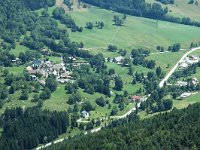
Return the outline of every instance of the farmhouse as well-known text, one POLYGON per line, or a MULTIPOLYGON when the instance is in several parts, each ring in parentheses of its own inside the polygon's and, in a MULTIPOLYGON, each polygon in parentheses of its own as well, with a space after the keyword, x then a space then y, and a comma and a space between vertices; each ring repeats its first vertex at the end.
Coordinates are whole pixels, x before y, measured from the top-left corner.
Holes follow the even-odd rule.
POLYGON ((187 82, 183 81, 178 81, 176 85, 177 85, 181 87, 187 86, 189 84, 187 82))
POLYGON ((81 113, 81 117, 85 118, 89 118, 89 113, 86 111, 82 111, 81 113))
POLYGON ((186 69, 189 65, 186 63, 184 62, 179 65, 179 69, 182 70, 186 69))
POLYGON ((199 62, 199 57, 195 56, 188 56, 190 57, 186 57, 179 65, 179 69, 181 70, 185 69, 190 66, 190 65, 195 64, 199 62))
POLYGON ((199 82, 197 78, 195 77, 193 78, 192 79, 192 83, 193 85, 197 85, 199 82))
POLYGON ((135 96, 137 95, 133 96, 132 95, 131 100, 134 102, 142 100, 141 99, 141 97, 139 96, 135 96))
POLYGON ((119 57, 116 57, 113 59, 113 63, 114 62, 118 64, 122 64, 124 60, 125 59, 121 56, 117 56, 119 57))

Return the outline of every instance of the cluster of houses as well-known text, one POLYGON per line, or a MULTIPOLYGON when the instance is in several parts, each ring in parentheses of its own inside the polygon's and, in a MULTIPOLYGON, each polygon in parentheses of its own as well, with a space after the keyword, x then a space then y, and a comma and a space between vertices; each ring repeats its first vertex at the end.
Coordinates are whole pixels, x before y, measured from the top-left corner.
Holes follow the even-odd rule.
MULTIPOLYGON (((188 82, 184 81, 177 81, 177 84, 175 85, 182 87, 183 87, 188 85, 188 82)), ((199 82, 199 80, 195 77, 192 78, 190 83, 194 84, 192 85, 197 85, 199 82)))
MULTIPOLYGON (((37 59, 32 62, 32 65, 28 66, 26 69, 26 70, 30 75, 31 73, 32 78, 39 81, 37 75, 39 75, 44 78, 46 78, 50 75, 52 75, 56 76, 56 80, 60 83, 73 82, 73 78, 70 75, 72 74, 68 71, 67 71, 61 57, 61 63, 56 64, 50 61, 43 60, 39 60, 37 59)), ((40 82, 43 84, 44 84, 44 81, 41 80, 40 82)))
POLYGON ((199 57, 195 56, 190 56, 186 57, 182 62, 181 61, 178 67, 180 71, 181 70, 188 68, 190 65, 198 63, 200 61, 199 57))

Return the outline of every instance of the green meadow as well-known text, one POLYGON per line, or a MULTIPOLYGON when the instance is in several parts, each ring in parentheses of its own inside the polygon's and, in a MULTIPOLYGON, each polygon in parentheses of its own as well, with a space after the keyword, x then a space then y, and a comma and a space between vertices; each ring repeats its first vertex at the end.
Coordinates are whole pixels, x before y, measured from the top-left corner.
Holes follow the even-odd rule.
POLYGON ((183 99, 184 100, 174 100, 173 102, 173 106, 179 109, 187 107, 190 103, 191 104, 198 102, 199 104, 200 100, 200 93, 194 95, 192 95, 188 97, 183 99))
POLYGON ((83 11, 75 11, 67 12, 75 21, 77 25, 84 27, 86 23, 90 21, 94 23, 97 21, 103 21, 105 25, 104 29, 99 29, 95 27, 91 30, 84 28, 83 32, 81 33, 76 32, 76 33, 69 31, 69 34, 72 40, 82 42, 84 43, 86 48, 107 48, 108 44, 112 44, 116 45, 121 48, 131 49, 135 47, 142 47, 149 48, 153 50, 155 49, 157 45, 161 45, 167 47, 172 44, 180 42, 183 46, 183 47, 187 48, 192 41, 200 41, 200 28, 167 22, 162 21, 158 21, 144 18, 129 16, 128 15, 124 25, 120 27, 113 25, 113 16, 116 15, 122 16, 123 15, 118 13, 107 10, 102 9, 95 7, 90 8, 83 11))

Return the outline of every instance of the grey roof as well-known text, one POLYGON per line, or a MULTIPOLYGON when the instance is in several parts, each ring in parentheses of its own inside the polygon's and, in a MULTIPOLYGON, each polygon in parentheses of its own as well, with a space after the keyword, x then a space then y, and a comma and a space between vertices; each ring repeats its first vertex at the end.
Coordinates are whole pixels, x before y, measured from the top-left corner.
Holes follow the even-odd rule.
POLYGON ((87 114, 89 112, 85 111, 82 111, 81 114, 87 114))
POLYGON ((114 60, 118 61, 118 62, 123 60, 124 58, 121 56, 119 56, 114 58, 116 59, 114 60))

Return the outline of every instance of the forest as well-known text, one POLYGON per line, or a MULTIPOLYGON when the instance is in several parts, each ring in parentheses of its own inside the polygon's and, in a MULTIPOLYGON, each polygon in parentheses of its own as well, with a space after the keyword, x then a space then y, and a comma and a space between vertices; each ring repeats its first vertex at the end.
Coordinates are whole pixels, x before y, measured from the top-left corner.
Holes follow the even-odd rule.
POLYGON ((2 150, 15 149, 15 150, 30 149, 35 147, 39 144, 46 143, 54 139, 59 135, 66 132, 69 125, 68 114, 65 112, 52 112, 47 110, 43 111, 38 107, 31 107, 33 108, 22 109, 24 108, 19 108, 6 110, 3 116, 1 116, 0 124, 3 129, 4 129, 0 138, 0 149, 2 150))
POLYGON ((199 127, 200 121, 199 119, 200 115, 200 104, 195 104, 191 105, 184 109, 180 110, 175 108, 170 112, 163 113, 150 118, 144 120, 140 120, 135 114, 130 115, 129 118, 124 119, 115 121, 108 127, 97 133, 90 134, 85 136, 85 135, 78 136, 67 140, 63 143, 54 145, 47 149, 53 150, 54 148, 62 150, 63 149, 74 149, 78 150, 85 149, 108 149, 112 150, 116 149, 122 149, 127 150, 132 149, 137 150, 144 149, 161 149, 165 150, 174 149, 180 150, 185 149, 200 149, 200 137, 199 139, 200 133, 199 127), (90 144, 94 142, 96 144, 90 144))

